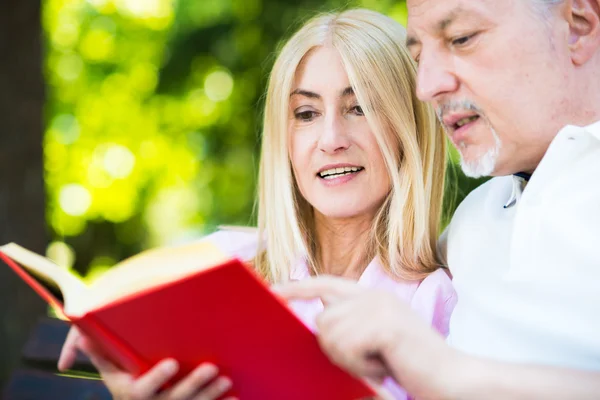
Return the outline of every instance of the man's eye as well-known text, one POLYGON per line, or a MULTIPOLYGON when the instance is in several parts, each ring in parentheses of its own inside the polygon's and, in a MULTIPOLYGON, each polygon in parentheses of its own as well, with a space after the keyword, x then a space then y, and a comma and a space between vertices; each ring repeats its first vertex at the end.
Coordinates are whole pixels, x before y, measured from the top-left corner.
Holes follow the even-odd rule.
POLYGON ((464 45, 468 43, 470 39, 471 39, 477 34, 472 34, 470 35, 462 36, 452 40, 452 45, 456 46, 460 46, 464 45))
POLYGON ((313 111, 301 111, 303 112, 299 112, 295 113, 295 117, 298 121, 299 120, 306 122, 310 121, 315 118, 317 113, 313 111))

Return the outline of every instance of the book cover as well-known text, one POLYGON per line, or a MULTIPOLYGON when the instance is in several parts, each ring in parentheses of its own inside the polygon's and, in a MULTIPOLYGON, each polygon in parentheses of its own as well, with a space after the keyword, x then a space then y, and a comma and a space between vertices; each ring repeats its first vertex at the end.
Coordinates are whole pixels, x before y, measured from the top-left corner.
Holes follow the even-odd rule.
MULTIPOLYGON (((123 296, 78 315, 70 315, 64 306, 59 283, 54 287, 23 268, 0 250, 0 257, 40 295, 95 342, 107 357, 126 370, 137 376, 147 371, 159 361, 170 356, 180 362, 180 371, 173 381, 183 377, 202 362, 209 361, 219 366, 222 375, 229 376, 234 384, 231 393, 243 400, 285 399, 292 400, 350 400, 374 396, 374 392, 367 384, 331 363, 321 350, 315 336, 269 288, 240 260, 232 259, 166 283, 152 286, 123 296)), ((68 301, 82 301, 81 297, 71 296, 68 301)))

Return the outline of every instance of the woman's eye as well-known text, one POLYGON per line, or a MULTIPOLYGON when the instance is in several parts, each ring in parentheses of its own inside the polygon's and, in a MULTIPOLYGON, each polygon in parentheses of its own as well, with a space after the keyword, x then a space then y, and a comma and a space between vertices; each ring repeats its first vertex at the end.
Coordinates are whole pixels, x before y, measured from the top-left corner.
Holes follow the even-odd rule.
POLYGON ((357 115, 362 116, 364 116, 364 113, 362 107, 357 105, 350 110, 357 115))
POLYGON ((299 112, 295 113, 295 118, 304 122, 308 122, 315 118, 315 117, 317 113, 313 111, 301 111, 303 112, 299 112))

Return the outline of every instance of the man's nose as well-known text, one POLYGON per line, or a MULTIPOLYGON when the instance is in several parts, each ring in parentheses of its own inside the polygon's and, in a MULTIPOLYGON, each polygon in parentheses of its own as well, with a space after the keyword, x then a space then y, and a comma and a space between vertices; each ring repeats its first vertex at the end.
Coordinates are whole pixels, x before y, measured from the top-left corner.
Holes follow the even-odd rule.
POLYGON ((457 90, 459 86, 459 82, 452 65, 448 57, 432 52, 425 54, 422 51, 418 67, 417 88, 417 95, 420 100, 426 102, 432 102, 439 96, 453 92, 457 90))

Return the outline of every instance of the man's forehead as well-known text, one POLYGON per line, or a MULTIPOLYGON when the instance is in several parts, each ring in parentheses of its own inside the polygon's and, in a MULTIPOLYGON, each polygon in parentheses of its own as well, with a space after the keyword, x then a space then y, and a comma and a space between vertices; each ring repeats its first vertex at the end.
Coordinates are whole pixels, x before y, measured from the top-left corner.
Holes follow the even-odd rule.
MULTIPOLYGON (((475 16, 483 16, 493 14, 498 6, 497 0, 407 0, 408 16, 408 23, 407 28, 410 35, 415 33, 415 31, 424 29, 429 30, 433 29, 437 30, 444 29, 457 19, 465 18, 475 16)), ((502 3, 509 3, 515 0, 502 0, 502 3)))

